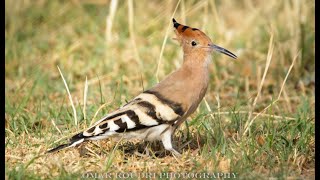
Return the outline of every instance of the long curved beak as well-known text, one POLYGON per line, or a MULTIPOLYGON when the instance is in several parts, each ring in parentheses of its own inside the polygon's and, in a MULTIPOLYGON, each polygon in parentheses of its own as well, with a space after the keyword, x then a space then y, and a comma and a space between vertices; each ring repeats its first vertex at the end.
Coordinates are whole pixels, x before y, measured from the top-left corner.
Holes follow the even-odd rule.
POLYGON ((219 46, 212 44, 208 45, 215 50, 228 56, 232 58, 237 59, 237 56, 231 52, 226 49, 223 48, 219 46))

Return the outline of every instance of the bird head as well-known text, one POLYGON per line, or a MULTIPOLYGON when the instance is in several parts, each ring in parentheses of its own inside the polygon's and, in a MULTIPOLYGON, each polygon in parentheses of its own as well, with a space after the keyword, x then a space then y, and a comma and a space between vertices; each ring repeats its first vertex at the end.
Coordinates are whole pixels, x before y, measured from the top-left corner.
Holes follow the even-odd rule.
POLYGON ((206 53, 210 53, 213 51, 217 51, 235 59, 238 57, 226 49, 216 45, 212 43, 211 39, 203 32, 201 30, 180 24, 173 18, 173 23, 177 37, 176 38, 179 42, 182 47, 185 54, 191 53, 196 54, 194 53, 201 54, 206 53))

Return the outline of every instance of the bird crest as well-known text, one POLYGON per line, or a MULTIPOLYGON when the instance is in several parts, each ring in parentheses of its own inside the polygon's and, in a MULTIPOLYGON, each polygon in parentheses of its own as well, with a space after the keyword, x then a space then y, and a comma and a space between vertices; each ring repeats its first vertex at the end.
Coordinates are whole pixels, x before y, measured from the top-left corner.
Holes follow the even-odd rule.
POLYGON ((183 25, 179 23, 173 18, 173 23, 177 37, 176 39, 181 43, 187 41, 194 40, 195 42, 190 46, 194 46, 197 44, 201 43, 201 41, 206 41, 202 43, 207 43, 207 44, 211 43, 211 41, 209 37, 203 32, 200 30, 196 28, 188 27, 190 26, 183 25))
POLYGON ((175 39, 179 42, 183 49, 184 53, 203 54, 210 53, 214 50, 216 51, 224 54, 235 59, 237 58, 237 56, 226 49, 216 45, 212 43, 211 39, 203 32, 200 30, 196 28, 192 28, 188 26, 183 25, 179 23, 173 18, 174 19, 172 19, 175 30, 175 32, 177 36, 175 39))

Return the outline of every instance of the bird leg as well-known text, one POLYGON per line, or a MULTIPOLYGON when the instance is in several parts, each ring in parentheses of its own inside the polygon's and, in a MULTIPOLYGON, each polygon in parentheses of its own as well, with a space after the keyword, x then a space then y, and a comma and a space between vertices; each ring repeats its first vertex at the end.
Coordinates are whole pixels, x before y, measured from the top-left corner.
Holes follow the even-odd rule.
POLYGON ((178 151, 173 148, 172 143, 172 129, 171 129, 169 130, 168 130, 162 134, 162 138, 161 140, 163 144, 165 149, 169 151, 176 157, 180 158, 182 156, 178 151))

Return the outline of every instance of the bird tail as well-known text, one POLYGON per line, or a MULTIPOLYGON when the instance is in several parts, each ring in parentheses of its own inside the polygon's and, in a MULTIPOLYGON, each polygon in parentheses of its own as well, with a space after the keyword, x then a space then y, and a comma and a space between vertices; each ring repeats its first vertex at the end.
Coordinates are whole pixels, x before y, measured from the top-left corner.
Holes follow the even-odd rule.
POLYGON ((71 138, 70 138, 69 142, 70 143, 62 144, 54 148, 47 151, 46 153, 51 153, 62 150, 63 149, 70 148, 68 147, 73 147, 79 144, 80 144, 86 140, 86 138, 87 137, 83 136, 83 132, 79 133, 75 135, 71 138))

